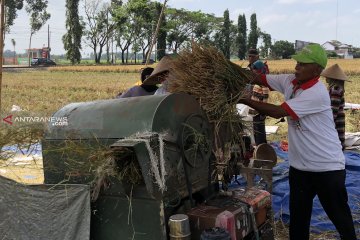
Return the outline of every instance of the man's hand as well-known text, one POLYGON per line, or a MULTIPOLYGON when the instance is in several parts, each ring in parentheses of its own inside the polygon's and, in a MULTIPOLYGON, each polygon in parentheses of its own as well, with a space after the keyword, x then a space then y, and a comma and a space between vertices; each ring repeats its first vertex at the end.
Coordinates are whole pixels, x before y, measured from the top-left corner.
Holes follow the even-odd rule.
POLYGON ((265 74, 258 73, 253 71, 252 80, 251 78, 250 84, 264 85, 261 79, 261 76, 265 74))
POLYGON ((249 84, 247 84, 238 103, 242 103, 246 104, 247 100, 250 100, 252 96, 253 89, 253 85, 249 84))

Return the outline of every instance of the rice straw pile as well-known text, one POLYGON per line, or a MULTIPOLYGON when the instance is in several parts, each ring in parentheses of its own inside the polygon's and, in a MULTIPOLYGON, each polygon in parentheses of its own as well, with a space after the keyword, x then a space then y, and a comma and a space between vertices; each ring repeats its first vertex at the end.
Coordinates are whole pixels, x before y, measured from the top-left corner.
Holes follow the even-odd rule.
POLYGON ((187 49, 180 53, 177 58, 173 59, 172 67, 168 79, 168 90, 171 92, 184 92, 194 96, 198 99, 202 107, 208 115, 210 121, 218 121, 227 116, 229 111, 233 111, 234 105, 243 94, 246 85, 253 77, 253 73, 227 60, 222 53, 215 48, 202 46, 193 43, 192 49, 187 49))
POLYGON ((224 55, 215 48, 211 47, 203 46, 193 43, 192 48, 183 51, 177 57, 173 59, 168 79, 168 91, 173 93, 176 92, 184 92, 189 94, 195 96, 206 113, 213 126, 214 144, 213 151, 216 161, 216 171, 213 175, 220 175, 224 176, 233 174, 228 171, 231 159, 231 150, 233 145, 240 145, 244 150, 244 145, 242 137, 246 124, 238 114, 236 108, 236 104, 243 95, 247 85, 254 76, 253 72, 233 63, 224 57, 224 55))

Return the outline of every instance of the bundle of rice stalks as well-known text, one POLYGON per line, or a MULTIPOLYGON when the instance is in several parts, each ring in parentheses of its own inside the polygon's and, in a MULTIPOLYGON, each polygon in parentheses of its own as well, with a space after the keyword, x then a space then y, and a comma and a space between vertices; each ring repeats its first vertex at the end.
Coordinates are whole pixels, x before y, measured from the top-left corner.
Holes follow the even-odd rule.
POLYGON ((204 110, 213 126, 214 144, 213 152, 216 159, 216 168, 217 172, 213 175, 227 175, 228 170, 231 159, 230 149, 236 144, 244 147, 242 139, 242 133, 246 127, 246 124, 237 113, 236 104, 246 91, 246 86, 254 76, 252 72, 237 65, 231 62, 220 52, 216 48, 193 44, 192 49, 185 50, 179 54, 177 58, 173 59, 168 79, 168 90, 171 92, 184 92, 196 97, 204 110))
POLYGON ((110 148, 95 138, 90 141, 75 140, 69 139, 65 140, 61 145, 54 146, 50 149, 42 151, 47 154, 51 152, 62 157, 64 161, 64 166, 53 165, 51 161, 46 164, 46 170, 55 173, 65 171, 66 175, 62 182, 67 183, 73 177, 82 176, 83 183, 91 185, 91 190, 92 200, 96 200, 101 189, 106 189, 114 179, 121 181, 123 184, 136 185, 143 182, 142 174, 138 163, 135 156, 134 152, 126 148, 110 148), (73 176, 69 174, 75 171, 77 173, 73 176))
POLYGON ((180 53, 178 57, 173 60, 172 67, 168 80, 168 88, 170 92, 185 92, 196 97, 199 101, 201 106, 206 112, 211 121, 222 121, 226 116, 233 115, 234 105, 243 94, 247 83, 253 78, 253 73, 231 62, 225 58, 223 54, 213 47, 207 47, 193 44, 192 49, 187 49, 180 53))

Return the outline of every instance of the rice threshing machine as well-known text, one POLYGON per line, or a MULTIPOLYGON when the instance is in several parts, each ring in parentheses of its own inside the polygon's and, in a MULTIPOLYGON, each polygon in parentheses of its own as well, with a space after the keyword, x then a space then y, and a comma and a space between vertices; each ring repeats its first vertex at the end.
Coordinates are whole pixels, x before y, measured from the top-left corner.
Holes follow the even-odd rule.
MULTIPOLYGON (((183 93, 170 94, 69 104, 55 113, 53 117, 67 117, 68 126, 51 126, 43 142, 43 154, 45 183, 90 184, 92 189, 91 222, 91 239, 139 239, 146 240, 185 239, 213 239, 214 236, 223 234, 223 238, 215 239, 273 239, 269 219, 271 203, 269 192, 254 188, 238 188, 223 190, 225 185, 218 184, 213 145, 214 140, 213 124, 208 121, 206 115, 195 98, 183 93)), ((243 148, 233 147, 232 152, 242 151, 234 161, 235 174, 245 173, 249 176, 264 173, 268 181, 271 168, 260 164, 261 160, 244 164, 243 158, 244 152, 243 148)), ((261 159, 267 162, 266 156, 261 159)))

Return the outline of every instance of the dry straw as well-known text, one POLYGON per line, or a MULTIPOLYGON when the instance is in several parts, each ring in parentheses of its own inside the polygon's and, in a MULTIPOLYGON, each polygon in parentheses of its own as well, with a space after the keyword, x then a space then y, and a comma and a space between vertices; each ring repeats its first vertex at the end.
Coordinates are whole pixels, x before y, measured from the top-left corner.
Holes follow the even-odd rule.
POLYGON ((170 92, 184 92, 194 96, 198 99, 202 107, 208 115, 211 121, 216 121, 221 120, 226 116, 228 112, 233 112, 235 104, 243 94, 246 85, 253 76, 252 72, 241 67, 226 59, 222 53, 215 48, 193 44, 192 49, 187 49, 180 53, 178 57, 173 60, 172 67, 169 77, 169 85, 168 87, 170 92))
POLYGON ((181 52, 178 57, 173 60, 168 79, 168 90, 171 92, 184 92, 189 94, 195 96, 206 113, 213 126, 214 142, 214 146, 213 151, 216 158, 217 174, 221 174, 225 172, 231 158, 229 155, 229 147, 236 143, 244 146, 241 138, 245 124, 237 112, 235 105, 243 95, 247 85, 254 76, 252 72, 226 59, 225 56, 214 47, 202 46, 194 43, 191 49, 187 49, 181 52), (223 136, 220 136, 225 128, 228 134, 225 142, 223 136))

